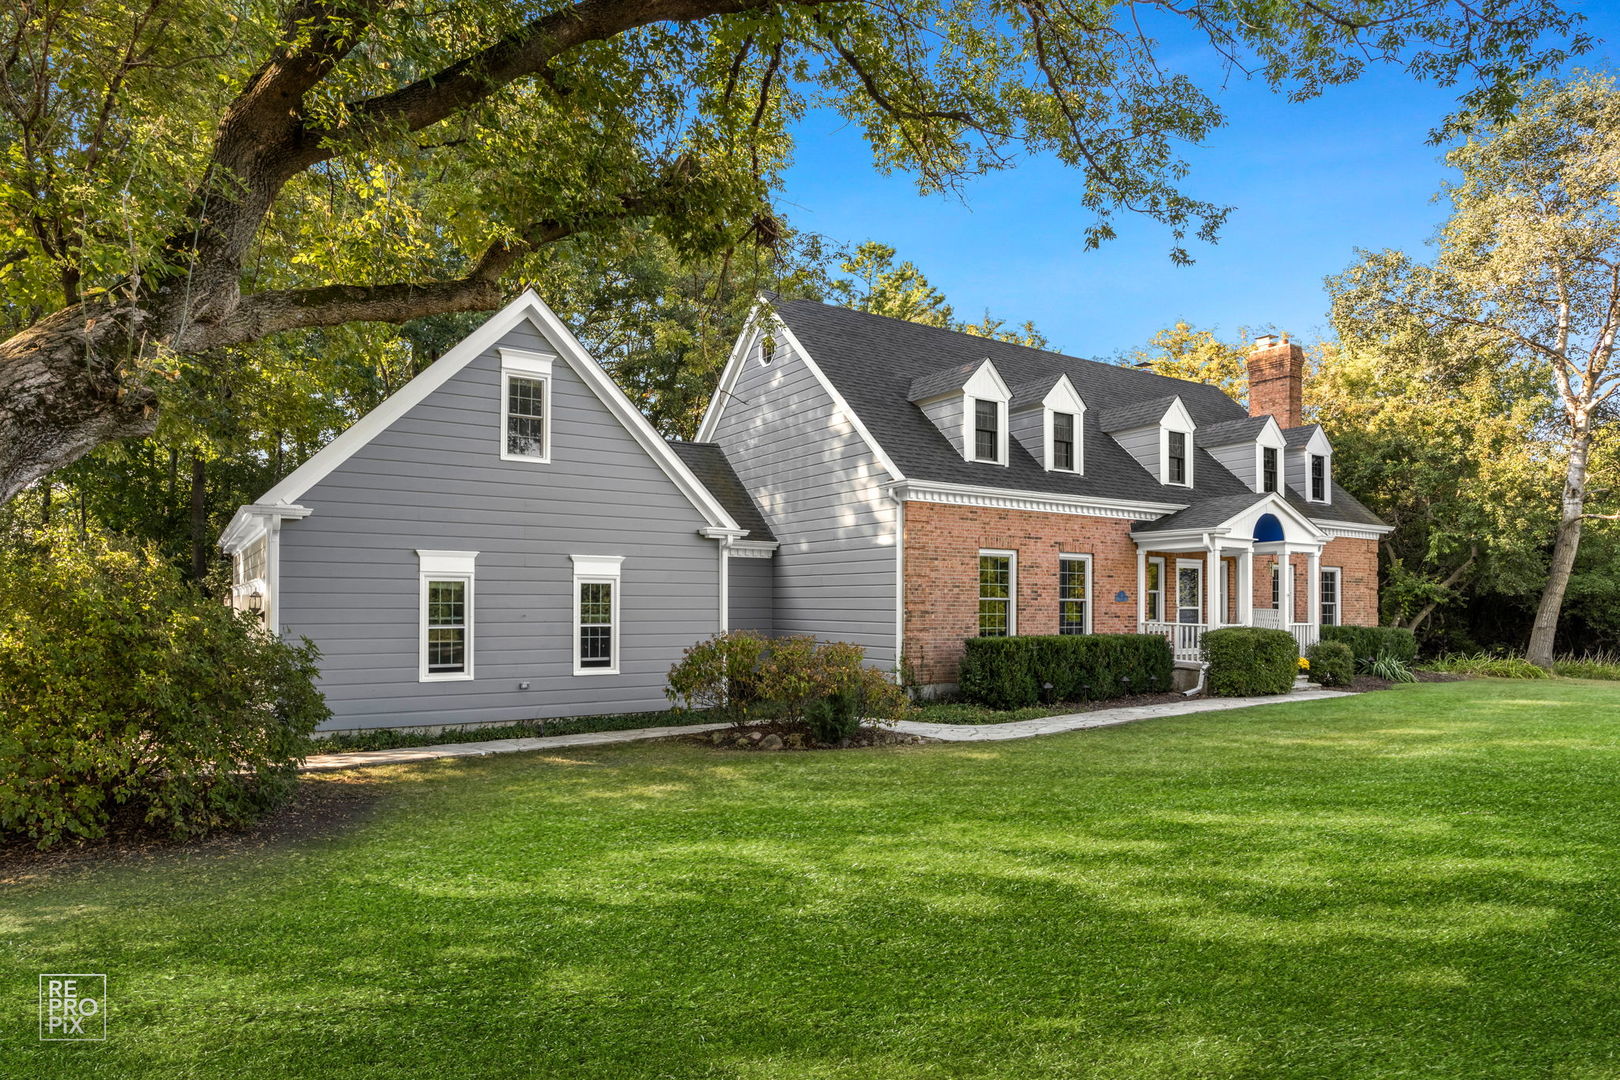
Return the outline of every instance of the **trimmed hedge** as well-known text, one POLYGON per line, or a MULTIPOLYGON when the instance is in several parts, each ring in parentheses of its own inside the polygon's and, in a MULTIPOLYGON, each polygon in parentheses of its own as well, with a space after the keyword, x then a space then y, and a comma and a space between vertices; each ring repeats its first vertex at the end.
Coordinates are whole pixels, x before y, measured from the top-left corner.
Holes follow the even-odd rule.
POLYGON ((1312 680, 1324 686, 1341 687, 1351 685, 1355 671, 1355 658, 1349 646, 1340 641, 1322 641, 1308 649, 1307 658, 1311 664, 1309 674, 1312 680))
POLYGON ((1081 701, 1104 700, 1140 693, 1170 691, 1173 659, 1168 642, 1159 635, 1123 634, 1090 634, 968 638, 958 680, 963 699, 995 709, 1021 708, 1044 701, 1081 701))
POLYGON ((1320 641, 1341 642, 1350 648, 1356 662, 1367 662, 1382 656, 1393 658, 1409 666, 1417 656, 1417 643, 1411 630, 1401 627, 1321 626, 1320 641))
POLYGON ((1202 640, 1203 656, 1208 663, 1207 684, 1210 693, 1219 696, 1245 696, 1288 693, 1291 689, 1299 672, 1297 642, 1290 632, 1273 629, 1239 627, 1214 630, 1205 633, 1202 640))

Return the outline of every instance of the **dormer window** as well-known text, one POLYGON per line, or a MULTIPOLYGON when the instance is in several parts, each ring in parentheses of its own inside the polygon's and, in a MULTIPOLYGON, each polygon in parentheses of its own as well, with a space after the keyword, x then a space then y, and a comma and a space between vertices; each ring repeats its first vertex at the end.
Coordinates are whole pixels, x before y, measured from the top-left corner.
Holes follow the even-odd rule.
POLYGON ((1051 413, 1052 431, 1052 454, 1051 469, 1058 471, 1075 471, 1076 416, 1072 413, 1051 413))
POLYGON ((1000 418, 1001 403, 976 399, 974 403, 974 460, 993 462, 999 461, 1000 433, 1001 429, 1000 418))
POLYGON ((1273 447, 1262 447, 1262 492, 1271 493, 1280 491, 1280 450, 1273 447))
POLYGON ((1167 431, 1166 482, 1172 485, 1188 486, 1188 434, 1181 431, 1167 431))
POLYGON ((1320 502, 1328 502, 1328 471, 1327 456, 1319 454, 1311 454, 1310 459, 1309 483, 1311 501, 1320 502))

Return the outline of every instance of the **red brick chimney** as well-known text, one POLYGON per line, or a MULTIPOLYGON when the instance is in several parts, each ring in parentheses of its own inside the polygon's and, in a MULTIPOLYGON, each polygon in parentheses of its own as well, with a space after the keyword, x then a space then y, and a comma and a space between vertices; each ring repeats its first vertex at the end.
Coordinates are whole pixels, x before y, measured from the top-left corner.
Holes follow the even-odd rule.
POLYGON ((1290 343, 1286 333, 1279 338, 1275 335, 1267 335, 1256 339, 1254 348, 1247 360, 1249 384, 1249 412, 1251 416, 1273 415, 1282 428, 1301 427, 1304 366, 1304 353, 1299 345, 1290 343))

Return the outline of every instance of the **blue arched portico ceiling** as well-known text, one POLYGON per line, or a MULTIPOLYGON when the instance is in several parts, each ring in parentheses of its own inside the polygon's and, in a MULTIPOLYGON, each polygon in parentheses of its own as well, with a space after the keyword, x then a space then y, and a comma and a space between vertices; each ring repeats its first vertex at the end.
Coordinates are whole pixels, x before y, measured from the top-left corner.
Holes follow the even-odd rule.
POLYGON ((1275 514, 1267 513, 1260 516, 1256 521, 1254 528, 1253 539, 1257 542, 1277 542, 1285 540, 1285 533, 1282 523, 1275 514))

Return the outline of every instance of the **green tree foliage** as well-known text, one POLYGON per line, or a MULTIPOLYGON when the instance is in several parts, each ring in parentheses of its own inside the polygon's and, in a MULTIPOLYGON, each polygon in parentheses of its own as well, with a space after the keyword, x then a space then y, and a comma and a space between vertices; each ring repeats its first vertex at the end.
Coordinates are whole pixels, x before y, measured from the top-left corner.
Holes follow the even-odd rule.
POLYGON ((1354 324, 1364 337, 1409 333, 1414 326, 1449 335, 1504 364, 1527 368, 1546 380, 1556 406, 1548 448, 1563 477, 1558 509, 1536 528, 1539 535, 1551 538, 1552 553, 1529 641, 1529 659, 1545 668, 1552 660, 1558 623, 1587 520, 1620 520, 1620 494, 1605 482, 1590 490, 1593 460, 1611 445, 1620 398, 1620 360, 1615 353, 1620 327, 1620 93, 1611 77, 1590 76, 1565 84, 1539 83, 1514 114, 1486 124, 1446 156, 1462 179, 1446 191, 1453 214, 1440 233, 1436 260, 1426 265, 1394 251, 1367 255, 1340 280, 1336 304, 1337 321, 1354 324))
POLYGON ((860 245, 854 253, 839 263, 839 269, 854 276, 831 280, 829 287, 831 298, 845 306, 879 315, 1037 348, 1048 348, 1050 343, 1028 320, 1017 329, 1005 330, 1005 323, 986 312, 978 323, 960 320, 943 293, 933 286, 922 272, 910 260, 895 264, 896 249, 873 240, 860 245))
MULTIPOLYGON (((1081 242, 1090 247, 1114 235, 1119 210, 1139 211, 1169 228, 1172 257, 1185 261, 1187 238, 1213 239, 1227 208, 1187 194, 1178 143, 1196 143, 1225 119, 1212 96, 1180 71, 1146 31, 1136 4, 834 3, 751 0, 580 0, 545 7, 505 0, 269 0, 235 5, 183 0, 30 0, 0 9, 0 248, 8 339, 0 342, 0 499, 112 439, 152 433, 160 404, 152 389, 184 361, 231 367, 253 362, 250 346, 280 333, 493 309, 519 279, 540 277, 560 245, 602 256, 649 232, 687 258, 776 243, 782 232, 772 207, 795 119, 811 106, 834 110, 865 131, 877 167, 910 173, 925 193, 952 190, 974 175, 1044 153, 1078 170, 1078 200, 1095 215, 1081 242)), ((1296 5, 1240 0, 1159 7, 1151 14, 1295 98, 1356 78, 1372 56, 1444 85, 1467 78, 1462 114, 1505 117, 1521 80, 1590 44, 1553 0, 1394 4, 1348 0, 1296 5)))
POLYGON ((331 714, 313 683, 317 654, 312 644, 291 645, 265 634, 251 617, 202 597, 153 551, 60 525, 25 544, 0 551, 0 828, 26 834, 43 847, 71 838, 103 836, 117 813, 176 836, 194 835, 216 826, 244 821, 278 804, 291 790, 312 729, 331 714))
POLYGON ((1216 385, 1240 403, 1247 398, 1247 350, 1240 346, 1221 341, 1213 331, 1197 329, 1187 322, 1179 321, 1174 325, 1155 334, 1146 349, 1139 349, 1121 358, 1118 362, 1169 377, 1216 385))

